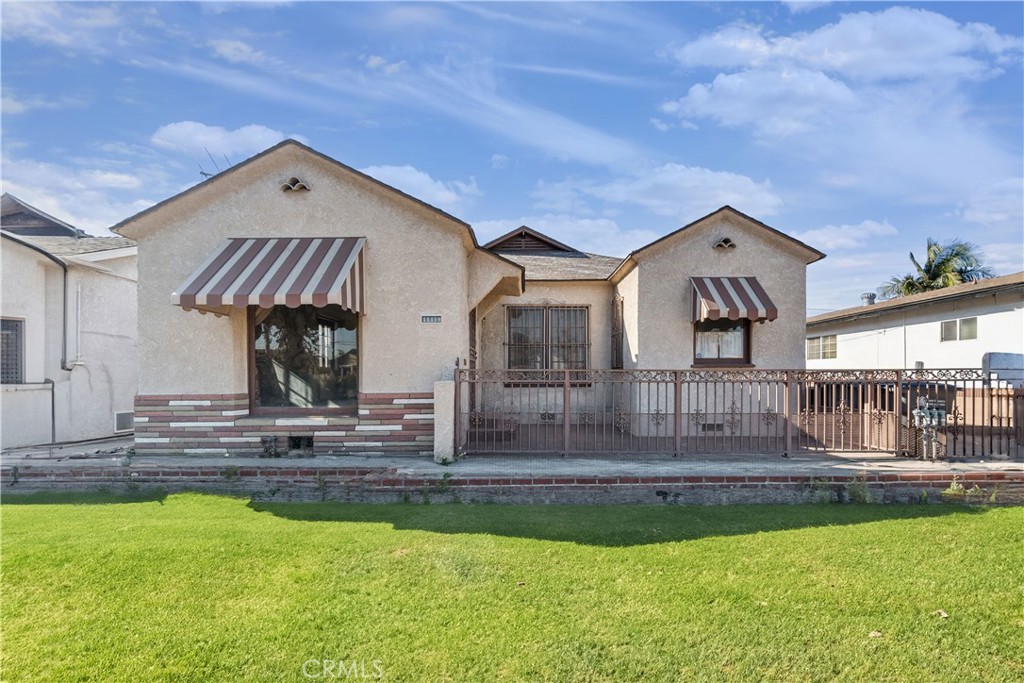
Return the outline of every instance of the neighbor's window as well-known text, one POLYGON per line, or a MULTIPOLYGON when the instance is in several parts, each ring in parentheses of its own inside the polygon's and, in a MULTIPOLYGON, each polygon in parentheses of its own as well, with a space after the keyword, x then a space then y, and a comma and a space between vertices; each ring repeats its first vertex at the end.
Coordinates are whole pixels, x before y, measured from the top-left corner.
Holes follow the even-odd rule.
POLYGON ((972 340, 977 339, 977 317, 970 317, 957 320, 943 321, 941 324, 941 341, 972 340))
POLYGON ((807 338, 807 353, 806 357, 808 360, 827 359, 833 359, 837 358, 837 340, 836 335, 828 335, 820 337, 807 338))
POLYGON ((507 306, 507 368, 512 369, 587 369, 589 365, 589 308, 584 306, 507 306))
POLYGON ((726 319, 701 321, 694 324, 695 333, 694 340, 694 365, 750 364, 750 321, 745 319, 734 321, 726 319))
POLYGON ((2 319, 0 323, 0 384, 19 384, 24 382, 24 320, 2 319))
POLYGON ((319 307, 305 305, 295 308, 276 306, 270 309, 252 309, 252 347, 254 374, 252 379, 253 405, 258 408, 311 409, 351 408, 356 405, 358 390, 358 315, 334 305, 319 307))

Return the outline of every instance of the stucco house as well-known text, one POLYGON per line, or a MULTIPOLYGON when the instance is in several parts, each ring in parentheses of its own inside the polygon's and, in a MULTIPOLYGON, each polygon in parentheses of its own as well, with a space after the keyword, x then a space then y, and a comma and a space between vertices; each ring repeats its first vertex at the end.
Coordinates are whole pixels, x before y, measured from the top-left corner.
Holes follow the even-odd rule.
POLYGON ((91 237, 62 222, 53 229, 53 218, 35 209, 9 195, 4 195, 4 207, 16 207, 18 219, 8 226, 8 214, 3 217, 2 246, 2 338, 0 353, 2 432, 0 442, 4 448, 107 437, 131 432, 137 377, 136 344, 136 245, 123 237, 91 237), (7 231, 9 226, 22 234, 7 231))
POLYGON ((871 295, 865 295, 865 304, 808 318, 807 323, 807 366, 812 369, 887 368, 982 368, 1017 386, 1024 386, 1024 271, 1012 274, 876 303, 871 295))
POLYGON ((727 206, 621 258, 587 254, 524 226, 481 246, 468 224, 290 139, 115 226, 114 231, 139 243, 139 387, 136 402, 136 446, 141 452, 245 454, 303 449, 318 453, 391 452, 433 453, 450 448, 454 405, 452 378, 456 367, 562 371, 610 368, 803 368, 806 265, 823 257, 822 253, 727 206))

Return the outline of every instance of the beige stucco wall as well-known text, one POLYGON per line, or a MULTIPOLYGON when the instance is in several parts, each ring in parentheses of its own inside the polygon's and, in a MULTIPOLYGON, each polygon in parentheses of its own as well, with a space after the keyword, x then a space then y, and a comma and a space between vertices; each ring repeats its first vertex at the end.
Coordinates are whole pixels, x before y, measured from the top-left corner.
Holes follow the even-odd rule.
POLYGON ((636 256, 637 267, 618 284, 619 291, 625 298, 626 348, 631 350, 626 367, 670 369, 689 368, 693 360, 692 288, 690 277, 752 276, 757 278, 779 309, 778 320, 751 325, 751 361, 757 368, 804 368, 804 354, 806 290, 806 256, 786 240, 730 214, 723 214, 688 228, 683 233, 647 248, 636 256), (712 247, 725 236, 737 244, 735 249, 717 250, 712 247))
MULTIPOLYGON (((430 392, 436 379, 451 379, 456 358, 468 355, 467 315, 472 245, 466 228, 301 148, 287 145, 180 198, 124 227, 121 233, 139 240, 139 280, 140 394, 247 393, 247 339, 245 310, 236 310, 225 318, 185 311, 174 305, 171 294, 227 237, 365 236, 365 313, 360 320, 360 391, 365 393, 430 392), (312 189, 308 192, 281 192, 280 185, 292 175, 301 179, 312 189), (442 315, 442 324, 421 324, 422 314, 442 315)), ((487 266, 495 283, 520 271, 493 258, 487 266)), ((486 276, 476 277, 478 291, 486 290, 486 276)))
POLYGON ((67 360, 73 371, 61 370, 64 271, 59 266, 41 254, 5 239, 3 243, 2 316, 24 321, 24 384, 2 386, 2 446, 11 447, 51 442, 51 407, 55 414, 55 440, 70 441, 105 437, 114 434, 114 412, 132 412, 137 380, 136 340, 135 259, 133 255, 95 264, 113 271, 106 273, 73 263, 69 265, 67 315, 67 360))

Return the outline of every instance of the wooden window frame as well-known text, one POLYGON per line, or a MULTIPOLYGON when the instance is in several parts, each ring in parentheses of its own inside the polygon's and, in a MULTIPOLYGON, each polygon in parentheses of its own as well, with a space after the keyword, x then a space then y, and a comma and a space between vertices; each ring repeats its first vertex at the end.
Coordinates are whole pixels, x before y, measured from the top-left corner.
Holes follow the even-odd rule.
MULTIPOLYGON (((306 416, 357 416, 362 383, 362 361, 358 366, 356 376, 356 404, 349 407, 329 408, 325 407, 315 408, 306 408, 275 406, 258 406, 256 398, 255 321, 257 306, 248 306, 246 310, 246 323, 247 375, 249 406, 250 415, 255 416, 297 417, 306 416)), ((355 314, 357 318, 356 336, 360 362, 362 358, 361 351, 363 347, 361 314, 355 314)))

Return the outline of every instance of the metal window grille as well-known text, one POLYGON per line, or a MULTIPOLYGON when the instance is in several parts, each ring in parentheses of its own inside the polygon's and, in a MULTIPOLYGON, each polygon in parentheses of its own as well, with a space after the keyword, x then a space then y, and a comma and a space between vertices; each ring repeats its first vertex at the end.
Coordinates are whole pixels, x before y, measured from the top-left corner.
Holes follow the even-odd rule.
POLYGON ((589 308, 584 306, 507 306, 507 367, 511 369, 585 369, 589 367, 589 308))
POLYGON ((3 319, 0 323, 0 384, 18 384, 24 382, 24 321, 19 320, 3 319))

